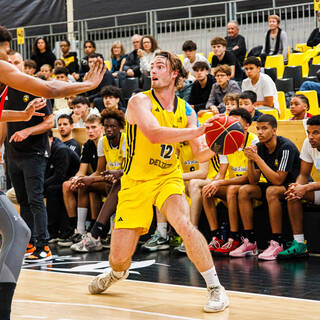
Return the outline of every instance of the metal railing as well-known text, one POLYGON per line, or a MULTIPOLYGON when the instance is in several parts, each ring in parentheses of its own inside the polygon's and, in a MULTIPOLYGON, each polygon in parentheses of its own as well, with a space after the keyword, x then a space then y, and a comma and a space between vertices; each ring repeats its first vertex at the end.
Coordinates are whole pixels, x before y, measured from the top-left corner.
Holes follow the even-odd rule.
MULTIPOLYGON (((84 40, 94 40, 97 45, 97 52, 103 53, 105 58, 109 58, 111 45, 116 40, 121 40, 127 51, 131 51, 131 38, 133 34, 151 34, 157 39, 161 48, 180 53, 182 45, 185 40, 193 39, 198 44, 198 51, 207 55, 211 51, 210 40, 216 36, 225 36, 227 22, 236 18, 240 25, 240 33, 245 36, 248 50, 257 45, 264 45, 265 35, 268 29, 267 16, 274 13, 281 17, 281 27, 287 32, 290 46, 294 47, 296 43, 305 42, 312 30, 317 24, 312 0, 305 0, 304 3, 292 4, 299 1, 295 0, 287 1, 289 5, 277 6, 277 2, 285 3, 285 0, 255 1, 252 9, 253 0, 235 0, 233 1, 225 1, 182 7, 177 7, 124 14, 74 21, 73 50, 78 50, 79 56, 83 55, 82 49, 84 40)), ((45 36, 55 50, 56 55, 60 57, 60 51, 57 42, 70 37, 67 31, 67 22, 44 25, 31 26, 25 27, 25 45, 18 45, 15 38, 12 47, 22 53, 25 58, 30 58, 32 46, 37 36, 45 36)), ((16 29, 10 31, 16 36, 16 29)))

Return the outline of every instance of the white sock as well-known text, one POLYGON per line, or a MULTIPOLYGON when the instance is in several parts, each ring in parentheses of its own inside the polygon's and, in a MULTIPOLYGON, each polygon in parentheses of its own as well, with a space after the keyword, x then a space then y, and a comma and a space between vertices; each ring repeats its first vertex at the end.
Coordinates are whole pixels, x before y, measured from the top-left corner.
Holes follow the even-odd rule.
POLYGON ((294 236, 294 240, 295 240, 299 243, 304 243, 305 238, 304 240, 304 234, 295 234, 294 236))
POLYGON ((208 270, 204 272, 201 272, 201 274, 203 277, 205 281, 208 288, 220 286, 221 285, 218 277, 216 271, 215 266, 214 266, 208 270))
POLYGON ((125 273, 125 271, 115 272, 117 271, 112 270, 113 273, 115 277, 119 279, 123 277, 125 273))
POLYGON ((85 226, 86 220, 88 209, 86 208, 77 208, 77 229, 78 233, 83 234, 85 233, 85 226))
POLYGON ((165 239, 167 238, 167 222, 160 222, 158 223, 157 224, 157 230, 161 237, 165 239))

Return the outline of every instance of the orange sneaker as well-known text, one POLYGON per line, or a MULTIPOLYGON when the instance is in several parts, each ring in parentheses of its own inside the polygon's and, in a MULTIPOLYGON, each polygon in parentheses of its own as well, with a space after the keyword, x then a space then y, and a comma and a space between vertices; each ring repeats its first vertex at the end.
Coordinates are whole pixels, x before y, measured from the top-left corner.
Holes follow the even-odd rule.
POLYGON ((53 259, 52 254, 50 249, 47 245, 43 247, 37 247, 35 251, 25 259, 25 262, 39 262, 53 259))
POLYGON ((33 253, 36 249, 36 248, 33 244, 29 243, 28 243, 26 251, 24 256, 27 257, 33 253))

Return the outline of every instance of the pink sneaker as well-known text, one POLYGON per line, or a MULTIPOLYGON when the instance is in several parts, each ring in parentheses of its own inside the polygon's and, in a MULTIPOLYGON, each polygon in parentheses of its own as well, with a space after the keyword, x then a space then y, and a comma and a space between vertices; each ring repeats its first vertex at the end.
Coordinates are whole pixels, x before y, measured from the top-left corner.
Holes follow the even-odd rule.
POLYGON ((265 260, 276 260, 277 256, 279 252, 283 251, 283 246, 278 243, 277 241, 271 240, 268 248, 258 255, 258 259, 265 260))
POLYGON ((234 257, 244 257, 248 255, 257 255, 258 253, 256 242, 252 243, 251 244, 247 238, 242 238, 242 245, 237 248, 229 253, 229 256, 234 257))

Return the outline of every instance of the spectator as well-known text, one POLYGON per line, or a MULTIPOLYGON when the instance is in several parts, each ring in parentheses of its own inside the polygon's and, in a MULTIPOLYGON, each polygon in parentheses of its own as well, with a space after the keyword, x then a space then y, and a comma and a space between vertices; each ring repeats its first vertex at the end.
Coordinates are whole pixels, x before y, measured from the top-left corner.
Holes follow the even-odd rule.
POLYGON ((25 59, 24 64, 23 72, 31 76, 34 76, 36 72, 37 68, 37 65, 35 61, 33 60, 26 60, 25 59))
POLYGON ((61 59, 65 62, 65 66, 69 71, 70 74, 77 73, 79 72, 79 66, 78 62, 77 53, 75 52, 70 52, 70 42, 67 40, 62 40, 64 41, 60 41, 60 47, 62 54, 62 55, 61 59))
MULTIPOLYGON (((47 159, 49 155, 49 148, 47 131, 53 127, 53 119, 51 105, 48 99, 45 106, 41 111, 45 117, 33 116, 29 121, 23 122, 7 122, 7 136, 6 151, 8 159, 7 165, 12 184, 15 190, 20 209, 21 216, 25 220, 32 232, 31 240, 26 253, 30 255, 29 259, 32 261, 40 261, 53 258, 51 252, 48 248, 48 239, 47 212, 43 201, 44 195, 44 179, 47 159)), ((24 110, 28 104, 37 98, 29 94, 9 88, 4 109, 24 110)), ((23 62, 22 58, 19 53, 15 53, 9 57, 9 61, 13 62, 17 60, 23 62)), ((23 63, 12 63, 16 66, 19 66, 19 70, 22 71, 23 63)))
POLYGON ((311 81, 304 81, 301 86, 299 90, 300 91, 306 91, 315 90, 317 92, 318 100, 319 102, 320 100, 320 84, 319 82, 311 81))
MULTIPOLYGON (((59 68, 66 68, 65 63, 65 61, 61 59, 57 59, 54 63, 54 67, 53 71, 55 75, 55 70, 59 68)), ((76 81, 72 75, 70 73, 68 69, 67 68, 68 72, 68 80, 72 82, 75 82, 76 81)))
POLYGON ((124 73, 122 73, 123 76, 132 77, 140 77, 141 73, 140 72, 140 59, 137 53, 140 48, 141 38, 142 38, 140 35, 136 34, 132 37, 133 50, 134 49, 133 51, 129 53, 126 59, 126 61, 123 68, 124 73))
MULTIPOLYGON (((91 103, 92 101, 93 103, 94 98, 98 97, 99 93, 103 87, 107 85, 111 85, 115 86, 116 85, 115 80, 110 71, 108 70, 106 70, 106 71, 101 82, 98 87, 94 89, 87 92, 86 95, 91 103)), ((99 54, 91 54, 88 58, 88 63, 90 68, 92 68, 95 64, 99 56, 97 55, 99 54)))
POLYGON ((57 120, 58 126, 58 130, 61 137, 61 141, 65 144, 80 157, 81 150, 79 145, 75 139, 73 139, 73 133, 72 135, 73 125, 73 121, 71 116, 67 114, 63 114, 58 117, 58 122, 57 120))
POLYGON ((96 50, 96 45, 94 41, 88 40, 84 42, 84 51, 85 55, 80 61, 80 66, 79 73, 74 72, 72 75, 77 81, 81 81, 90 68, 88 59, 90 55, 96 55, 96 57, 100 57, 104 62, 104 58, 103 55, 95 52, 96 50))
MULTIPOLYGON (((57 98, 55 99, 54 100, 54 104, 53 111, 56 117, 60 115, 58 114, 62 114, 61 112, 71 113, 71 110, 69 110, 68 105, 67 99, 65 98, 57 98)), ((54 72, 55 78, 58 82, 59 81, 69 82, 68 75, 68 69, 64 67, 60 67, 62 68, 58 68, 54 69, 54 72)))
POLYGON ((223 101, 225 94, 230 93, 240 93, 241 91, 237 82, 233 80, 230 80, 231 74, 231 67, 227 65, 221 65, 216 67, 213 72, 216 79, 216 83, 214 83, 211 90, 210 95, 206 104, 206 109, 210 109, 214 114, 223 113, 225 112, 226 108, 223 101))
POLYGON ((183 65, 186 71, 192 76, 190 80, 195 80, 194 75, 194 70, 192 69, 195 63, 199 61, 202 61, 207 63, 210 68, 210 65, 207 59, 202 55, 198 53, 197 52, 197 47, 196 43, 190 40, 188 40, 183 43, 182 49, 184 52, 185 56, 184 60, 183 65))
MULTIPOLYGON (((307 46, 312 47, 317 46, 320 42, 320 26, 316 28, 315 28, 310 35, 307 41, 307 46)), ((317 11, 318 22, 320 23, 320 10, 317 11)))
MULTIPOLYGON (((70 223, 73 229, 75 229, 77 225, 77 199, 78 189, 77 185, 78 179, 90 173, 88 172, 95 172, 97 168, 98 157, 97 154, 97 145, 99 140, 103 134, 103 127, 101 124, 100 117, 94 115, 90 115, 85 122, 86 126, 86 133, 88 140, 84 144, 82 148, 80 160, 80 167, 78 172, 71 178, 63 183, 63 195, 65 207, 67 211, 70 223)), ((69 246, 80 241, 82 236, 81 234, 79 238, 79 233, 76 228, 73 236, 68 239, 62 240, 59 243, 60 246, 69 246)))
POLYGON ((235 109, 239 107, 239 96, 241 95, 234 93, 229 93, 224 96, 223 101, 225 105, 226 109, 226 114, 229 115, 231 110, 235 109))
POLYGON ((195 72, 196 81, 193 83, 191 91, 190 98, 188 102, 193 106, 195 111, 197 112, 204 109, 208 100, 211 90, 212 86, 215 81, 214 77, 209 73, 209 68, 206 62, 199 61, 194 64, 193 69, 195 72))
POLYGON ((192 87, 193 83, 192 81, 187 79, 188 75, 188 74, 184 68, 183 69, 181 72, 181 76, 179 79, 178 83, 175 88, 175 95, 178 96, 186 101, 189 101, 192 87))
POLYGON ((309 102, 307 97, 301 94, 297 94, 291 99, 290 104, 290 112, 291 112, 293 116, 288 120, 301 120, 305 119, 313 117, 312 116, 312 114, 308 113, 309 108, 309 102))
POLYGON ((81 96, 77 96, 72 100, 73 112, 72 118, 74 123, 74 128, 85 128, 85 122, 87 118, 91 115, 95 115, 100 116, 100 115, 99 111, 95 108, 91 108, 89 100, 85 97, 81 96))
POLYGON ((33 45, 31 59, 35 61, 37 65, 37 70, 35 71, 39 71, 42 65, 46 64, 51 66, 51 70, 53 68, 54 62, 56 59, 56 57, 51 51, 50 45, 46 39, 42 37, 38 37, 35 41, 33 45))
POLYGON ((51 239, 59 237, 64 239, 69 237, 73 231, 68 219, 68 217, 64 205, 62 191, 62 186, 63 182, 73 176, 78 171, 80 162, 79 156, 66 145, 52 135, 52 131, 50 129, 49 134, 50 156, 47 163, 44 184, 45 194, 47 201, 46 203, 48 215, 48 227, 51 239))
MULTIPOLYGON (((99 94, 100 94, 101 98, 102 96, 104 108, 109 109, 113 108, 118 109, 124 112, 125 114, 126 109, 122 106, 121 99, 121 90, 118 88, 114 86, 106 86, 104 87, 103 87, 99 94)), ((102 109, 98 111, 102 112, 104 110, 102 109)))
POLYGON ((286 194, 285 192, 289 216, 294 238, 292 245, 285 250, 279 253, 278 258, 291 258, 307 256, 307 247, 304 240, 303 227, 303 215, 302 200, 305 200, 316 205, 320 205, 320 182, 311 182, 311 177, 310 175, 313 165, 319 173, 320 171, 319 161, 320 157, 320 141, 319 137, 320 127, 320 116, 316 115, 307 120, 307 132, 308 136, 305 140, 302 147, 300 155, 301 163, 301 167, 299 175, 294 183, 290 184, 286 194))
POLYGON ((242 87, 242 91, 250 90, 255 92, 257 96, 257 100, 254 105, 259 108, 263 109, 265 106, 267 111, 270 108, 275 108, 280 114, 278 98, 278 93, 275 84, 271 78, 267 75, 261 72, 261 63, 259 59, 253 56, 247 58, 244 63, 245 72, 248 78, 243 80, 242 87))
POLYGON ((137 54, 140 60, 140 70, 143 75, 150 75, 151 62, 152 62, 154 58, 156 53, 159 52, 159 48, 157 42, 152 36, 148 35, 141 37, 140 47, 141 48, 137 50, 137 54))
POLYGON ((225 38, 227 42, 227 51, 232 51, 240 65, 241 67, 243 64, 243 62, 245 58, 246 52, 246 47, 245 38, 239 34, 239 25, 237 21, 230 21, 227 26, 227 32, 228 36, 226 37, 225 38))
POLYGON ((275 260, 279 252, 283 251, 282 222, 282 207, 281 200, 284 198, 286 190, 291 183, 296 181, 300 168, 299 152, 296 146, 289 139, 276 135, 277 121, 272 115, 264 114, 257 120, 257 131, 259 142, 256 146, 250 146, 245 148, 245 154, 248 159, 248 178, 250 184, 246 184, 240 187, 238 195, 238 203, 244 230, 244 239, 242 245, 229 253, 231 257, 244 257, 247 255, 256 255, 258 251, 255 239, 255 233, 253 229, 253 210, 252 199, 261 199, 265 196, 267 201, 269 210, 269 216, 272 232, 272 239, 269 244, 269 247, 257 257, 262 260, 275 260), (267 183, 259 183, 261 172, 267 180, 267 183))
POLYGON ((240 65, 235 56, 233 52, 229 51, 226 51, 227 42, 224 38, 218 37, 216 37, 211 40, 211 44, 214 54, 211 65, 212 69, 211 70, 213 74, 213 69, 219 65, 223 65, 226 64, 230 66, 231 68, 231 78, 237 81, 241 81, 243 78, 243 73, 240 65))
POLYGON ((127 55, 125 53, 124 47, 120 41, 115 41, 112 45, 111 49, 111 53, 112 65, 111 72, 114 77, 117 77, 119 71, 122 71, 124 64, 125 64, 127 55))
POLYGON ((257 96, 255 92, 254 91, 246 90, 248 91, 243 91, 239 96, 239 107, 242 108, 246 109, 250 114, 252 117, 252 121, 257 121, 262 114, 263 116, 263 113, 262 113, 255 108, 255 105, 254 105, 257 99, 257 96))
POLYGON ((280 28, 280 17, 276 15, 270 15, 268 18, 269 30, 266 35, 264 49, 261 55, 263 66, 267 55, 268 56, 273 55, 282 54, 285 61, 287 61, 288 49, 288 41, 286 32, 280 28))
POLYGON ((44 76, 45 80, 47 81, 51 81, 52 79, 52 69, 51 65, 47 64, 45 64, 41 66, 40 70, 37 74, 37 75, 39 74, 43 76, 44 76))
MULTIPOLYGON (((56 80, 68 82, 69 81, 68 77, 68 73, 69 73, 67 68, 63 67, 57 67, 59 68, 55 68, 54 71, 55 78, 56 80)), ((57 59, 56 61, 58 61, 57 59)))

